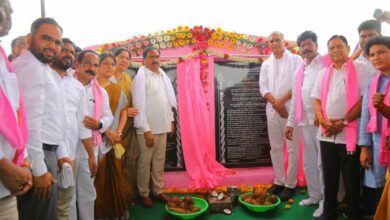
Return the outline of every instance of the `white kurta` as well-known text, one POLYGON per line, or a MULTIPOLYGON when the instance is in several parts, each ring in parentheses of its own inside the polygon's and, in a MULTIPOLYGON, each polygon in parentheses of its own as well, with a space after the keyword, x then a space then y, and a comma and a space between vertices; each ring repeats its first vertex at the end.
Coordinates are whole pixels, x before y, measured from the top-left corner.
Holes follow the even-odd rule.
MULTIPOLYGON (((326 110, 326 114, 328 118, 336 119, 340 119, 344 117, 346 113, 347 108, 346 85, 345 73, 346 69, 346 64, 344 64, 339 70, 335 69, 330 79, 329 88, 327 97, 326 110)), ((358 80, 358 89, 359 97, 363 96, 364 88, 368 83, 373 76, 368 65, 358 62, 354 62, 358 80)), ((344 128, 344 130, 335 136, 326 137, 319 129, 317 136, 319 141, 333 142, 337 144, 346 144, 346 133, 344 128)), ((311 97, 317 99, 321 100, 321 88, 324 72, 325 74, 326 69, 323 69, 320 73, 317 79, 311 95, 311 97)), ((357 124, 359 124, 359 119, 357 119, 357 124)))
MULTIPOLYGON (((15 74, 9 72, 8 68, 6 66, 4 58, 0 55, 0 87, 5 94, 9 101, 16 117, 17 115, 17 111, 19 108, 19 95, 18 84, 17 79, 15 74)), ((11 162, 15 154, 15 149, 6 141, 4 137, 0 133, 0 159, 5 158, 11 162)), ((5 188, 0 180, 0 199, 10 195, 9 190, 5 188)))
POLYGON ((23 50, 21 55, 13 63, 16 72, 19 80, 20 86, 25 104, 25 108, 29 138, 27 144, 28 157, 33 166, 32 169, 33 176, 40 176, 47 172, 47 168, 44 159, 44 155, 42 147, 44 143, 54 145, 58 145, 62 142, 64 137, 63 132, 65 130, 63 124, 65 120, 62 105, 61 92, 57 84, 54 79, 52 69, 46 64, 41 63, 29 50, 23 50))
MULTIPOLYGON (((281 118, 277 112, 273 109, 271 104, 267 103, 266 109, 268 133, 271 147, 271 151, 270 153, 275 176, 274 184, 281 185, 291 188, 295 188, 297 181, 298 160, 299 152, 299 139, 298 132, 293 133, 292 141, 288 140, 284 138, 284 133, 287 123, 287 119, 281 118), (287 179, 285 174, 284 167, 283 148, 285 142, 287 146, 289 164, 287 172, 287 179)), ((285 50, 282 59, 276 59, 273 55, 262 64, 259 77, 260 93, 264 98, 269 91, 275 98, 279 98, 286 94, 292 87, 292 79, 296 70, 302 62, 302 60, 300 56, 292 54, 289 51, 285 50)), ((289 101, 285 105, 286 110, 289 111, 289 101)))

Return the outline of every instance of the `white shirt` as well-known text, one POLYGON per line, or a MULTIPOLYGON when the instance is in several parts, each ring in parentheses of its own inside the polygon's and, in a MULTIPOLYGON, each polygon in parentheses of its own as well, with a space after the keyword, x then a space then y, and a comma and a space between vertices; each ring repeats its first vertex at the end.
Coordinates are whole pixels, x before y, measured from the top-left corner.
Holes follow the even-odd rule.
MULTIPOLYGON (((109 98, 107 92, 101 87, 100 87, 103 97, 103 108, 102 115, 100 119, 101 124, 102 122, 102 128, 98 131, 103 134, 110 126, 113 121, 113 117, 109 104, 109 98)), ((95 100, 93 94, 92 83, 88 84, 84 86, 87 101, 86 106, 86 110, 85 114, 91 117, 93 117, 94 112, 95 100)), ((77 148, 77 152, 76 157, 82 159, 86 159, 89 157, 87 152, 84 146, 80 140, 78 142, 77 148)), ((95 156, 97 155, 98 151, 98 147, 94 147, 95 156)))
POLYGON ((62 79, 58 73, 55 77, 57 81, 61 82, 62 88, 62 93, 64 97, 64 106, 66 118, 66 125, 65 138, 63 142, 57 150, 56 154, 59 159, 66 157, 68 157, 72 160, 74 160, 76 156, 76 152, 78 141, 92 137, 92 131, 84 126, 83 121, 86 114, 86 105, 87 101, 84 87, 81 82, 74 78, 69 70, 68 70, 62 79))
MULTIPOLYGON (((17 79, 15 74, 9 72, 8 68, 6 66, 4 58, 0 55, 0 87, 3 91, 8 99, 15 115, 16 118, 17 114, 17 110, 19 109, 19 95, 18 84, 17 79)), ((11 162, 15 154, 15 149, 6 141, 4 137, 0 133, 0 159, 5 158, 11 162)), ((10 192, 3 185, 0 180, 0 199, 10 195, 10 192)))
MULTIPOLYGON (((302 58, 300 56, 290 53, 286 48, 281 59, 276 59, 276 65, 273 72, 271 65, 274 65, 271 58, 268 59, 262 64, 260 72, 259 80, 260 92, 263 97, 265 97, 267 93, 271 93, 275 98, 280 98, 284 95, 291 89, 293 77, 295 70, 299 67, 302 62, 302 58), (292 63, 288 63, 289 56, 292 56, 292 63)), ((267 112, 276 112, 272 107, 272 105, 268 102, 266 108, 267 112)), ((289 106, 290 100, 284 104, 288 112, 289 106)))
POLYGON ((172 110, 172 108, 168 100, 168 97, 165 90, 165 86, 163 77, 161 73, 159 74, 154 73, 145 67, 145 106, 147 123, 147 127, 143 128, 137 128, 137 134, 142 134, 147 131, 150 131, 154 134, 159 134, 166 133, 171 131, 171 122, 174 121, 172 110))
MULTIPOLYGON (((329 87, 326 106, 326 113, 328 118, 337 119, 343 118, 345 116, 347 108, 346 85, 345 73, 346 67, 346 63, 339 70, 335 69, 330 79, 329 87)), ((358 89, 359 97, 363 96, 365 86, 367 85, 369 81, 373 76, 370 72, 368 66, 364 64, 358 62, 354 62, 357 74, 358 82, 358 89)), ((335 136, 327 137, 323 135, 319 128, 317 137, 319 141, 333 142, 337 144, 346 144, 345 129, 340 133, 335 136)), ((318 76, 313 89, 311 96, 313 98, 321 100, 321 88, 323 76, 326 70, 327 69, 323 69, 318 76)), ((357 123, 359 126, 359 119, 357 119, 357 123)))
MULTIPOLYGON (((319 53, 309 64, 305 64, 303 76, 303 80, 301 89, 302 111, 302 118, 298 125, 301 126, 310 125, 314 125, 314 118, 315 114, 314 109, 314 101, 312 97, 310 97, 317 77, 319 73, 324 67, 323 58, 319 53)), ((293 127, 296 123, 295 119, 296 115, 296 78, 298 73, 299 67, 294 75, 292 82, 292 95, 290 109, 288 119, 287 126, 293 127)))
POLYGON ((44 159, 44 155, 42 147, 43 143, 55 145, 59 145, 63 140, 63 122, 65 121, 63 111, 61 104, 62 101, 59 87, 58 86, 54 79, 52 70, 48 65, 41 62, 28 50, 23 50, 21 55, 13 63, 17 75, 20 82, 20 86, 25 104, 26 117, 29 137, 28 138, 27 147, 29 159, 32 164, 32 172, 33 176, 40 176, 47 172, 47 168, 44 159))
POLYGON ((360 63, 366 65, 367 65, 368 71, 369 69, 370 74, 374 75, 379 72, 378 71, 366 57, 365 55, 364 57, 364 53, 360 53, 362 54, 353 62, 358 63, 360 63))

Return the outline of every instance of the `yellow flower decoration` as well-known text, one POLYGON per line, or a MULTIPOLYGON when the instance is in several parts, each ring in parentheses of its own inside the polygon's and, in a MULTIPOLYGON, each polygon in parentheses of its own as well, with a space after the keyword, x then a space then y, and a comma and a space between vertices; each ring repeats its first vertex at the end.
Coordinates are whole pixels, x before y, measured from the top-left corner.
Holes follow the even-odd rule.
POLYGON ((173 36, 172 35, 170 39, 172 42, 176 40, 177 39, 173 36))
POLYGON ((223 36, 222 34, 219 34, 217 38, 219 39, 217 40, 222 40, 223 36))
POLYGON ((180 40, 179 43, 180 46, 184 46, 185 45, 185 41, 184 40, 180 40))
POLYGON ((226 36, 225 35, 224 40, 225 42, 229 42, 230 40, 230 38, 226 36))
POLYGON ((228 50, 233 50, 234 48, 234 46, 233 45, 229 45, 228 48, 228 50))
POLYGON ((213 44, 213 40, 209 39, 207 42, 209 46, 212 46, 213 44))
POLYGON ((177 29, 180 33, 183 29, 183 27, 182 26, 178 26, 177 29))
POLYGON ((176 38, 181 38, 181 37, 180 33, 177 33, 175 34, 176 38))
POLYGON ((222 29, 218 27, 216 30, 217 33, 220 34, 222 33, 222 29))
POLYGON ((191 41, 192 44, 195 44, 196 42, 195 38, 194 40, 193 38, 191 41))
POLYGON ((172 34, 172 32, 173 31, 169 30, 167 32, 168 35, 172 34))
POLYGON ((231 38, 230 41, 231 44, 235 44, 236 40, 233 38, 231 38))
POLYGON ((193 37, 192 33, 187 33, 187 38, 192 38, 193 37))
POLYGON ((218 34, 217 33, 213 33, 212 36, 211 36, 213 40, 217 39, 218 38, 218 34))
POLYGON ((175 41, 174 43, 173 41, 173 46, 176 47, 178 47, 178 43, 175 41))
POLYGON ((187 31, 185 32, 189 31, 189 27, 188 26, 184 26, 184 31, 187 31))

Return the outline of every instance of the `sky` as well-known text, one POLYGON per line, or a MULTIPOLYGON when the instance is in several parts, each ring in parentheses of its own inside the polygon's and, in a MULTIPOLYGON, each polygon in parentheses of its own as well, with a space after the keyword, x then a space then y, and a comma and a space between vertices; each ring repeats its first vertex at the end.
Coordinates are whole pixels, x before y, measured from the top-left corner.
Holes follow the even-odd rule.
MULTIPOLYGON (((287 40, 295 40, 298 35, 306 30, 311 30, 317 33, 319 40, 319 52, 326 53, 326 41, 334 34, 343 34, 348 40, 352 49, 358 41, 357 27, 362 21, 373 18, 374 10, 378 8, 388 11, 390 10, 390 0, 357 0, 353 1, 345 0, 294 0, 232 0, 228 1, 214 0, 119 0, 44 0, 46 16, 55 18, 64 30, 63 37, 68 37, 81 47, 87 47, 93 45, 125 40, 134 36, 145 35, 174 28, 178 26, 190 26, 201 25, 212 28, 220 27, 222 30, 261 36, 268 36, 271 32, 276 30, 282 32, 287 40)), ((7 52, 11 52, 10 43, 13 38, 21 35, 25 35, 29 32, 31 23, 37 18, 41 16, 41 0, 10 0, 14 11, 12 16, 13 26, 8 36, 2 38, 1 43, 7 52)), ((382 34, 390 37, 390 24, 382 23, 382 34)))

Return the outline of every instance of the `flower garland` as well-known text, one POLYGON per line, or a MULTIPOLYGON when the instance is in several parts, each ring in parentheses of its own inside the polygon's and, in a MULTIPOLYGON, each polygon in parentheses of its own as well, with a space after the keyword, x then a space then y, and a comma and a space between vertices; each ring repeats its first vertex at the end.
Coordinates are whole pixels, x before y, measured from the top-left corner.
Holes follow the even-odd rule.
MULTIPOLYGON (((262 37, 251 35, 241 34, 234 32, 223 31, 220 27, 215 29, 201 26, 195 26, 191 28, 187 26, 179 26, 171 30, 164 31, 146 36, 134 37, 125 41, 117 43, 105 44, 95 50, 99 53, 112 50, 118 47, 127 47, 131 52, 133 57, 141 56, 145 48, 149 47, 153 47, 160 50, 171 49, 182 47, 191 47, 193 52, 192 54, 186 55, 178 59, 174 59, 162 62, 162 65, 167 64, 174 64, 191 58, 198 57, 201 63, 200 70, 200 77, 203 87, 207 87, 208 69, 208 58, 209 54, 213 55, 217 57, 235 61, 262 62, 271 52, 268 42, 262 37), (257 48, 261 56, 260 58, 245 58, 237 56, 231 56, 228 54, 209 50, 210 47, 225 49, 229 51, 236 51, 242 54, 247 53, 253 49, 257 48)), ((293 48, 292 52, 297 54, 297 48, 293 48)), ((142 65, 137 63, 133 63, 133 66, 142 65)), ((289 46, 287 42, 285 46, 289 46)))

